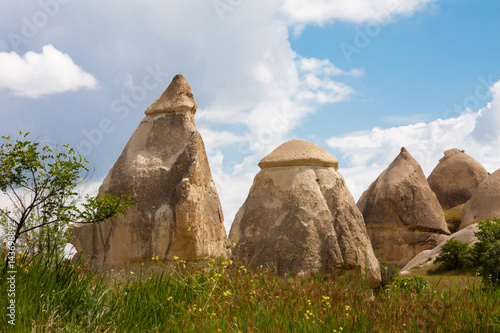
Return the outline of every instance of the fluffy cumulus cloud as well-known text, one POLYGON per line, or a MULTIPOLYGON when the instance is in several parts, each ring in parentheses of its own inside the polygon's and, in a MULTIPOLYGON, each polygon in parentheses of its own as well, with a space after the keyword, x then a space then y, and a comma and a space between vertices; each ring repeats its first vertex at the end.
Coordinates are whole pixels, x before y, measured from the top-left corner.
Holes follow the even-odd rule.
POLYGON ((229 229, 235 214, 247 196, 253 178, 259 170, 257 164, 260 159, 288 139, 289 132, 297 127, 308 114, 314 113, 319 106, 346 100, 354 93, 354 89, 341 82, 341 76, 360 77, 364 71, 357 69, 345 71, 338 68, 328 60, 310 58, 292 57, 285 63, 288 70, 283 73, 276 68, 284 66, 282 62, 274 64, 275 58, 256 63, 255 77, 265 89, 263 94, 253 103, 248 103, 239 110, 231 109, 229 105, 214 104, 209 108, 200 110, 200 119, 222 123, 243 123, 247 129, 245 133, 239 134, 223 131, 211 131, 205 128, 201 130, 210 156, 212 172, 219 190, 226 217, 226 228, 229 229), (220 149, 233 144, 233 153, 223 154, 220 149))
POLYGON ((203 138, 206 148, 208 154, 220 153, 217 149, 225 146, 244 143, 248 141, 248 137, 244 135, 239 135, 229 131, 217 131, 204 127, 198 129, 203 138))
MULTIPOLYGON (((313 1, 278 0, 264 1, 163 1, 145 6, 131 0, 120 1, 119 7, 113 2, 91 0, 83 2, 69 2, 60 8, 61 15, 50 16, 50 23, 30 40, 37 45, 44 45, 49 41, 57 45, 64 45, 64 51, 86 59, 85 67, 98 74, 101 86, 112 99, 84 111, 88 119, 109 117, 116 129, 112 136, 102 133, 102 139, 94 148, 90 161, 106 160, 112 151, 121 151, 131 133, 119 132, 123 128, 134 128, 142 111, 163 91, 173 75, 182 72, 191 84, 199 108, 195 120, 204 138, 214 178, 217 184, 226 218, 225 224, 228 229, 237 210, 246 197, 258 168, 257 161, 289 138, 290 132, 322 105, 348 100, 356 91, 344 82, 346 77, 360 77, 364 73, 361 69, 339 68, 331 60, 299 57, 290 46, 289 26, 338 20, 354 22, 387 21, 402 15, 409 15, 434 0, 402 0, 393 6, 389 0, 313 1), (142 82, 141 78, 151 74, 150 68, 159 68, 158 89, 145 90, 145 95, 127 104, 127 114, 113 114, 114 98, 124 107, 123 95, 134 98, 133 89, 142 82)), ((0 53, 0 72, 19 73, 23 75, 0 77, 0 85, 18 95, 37 97, 48 93, 96 87, 96 80, 77 66, 70 57, 50 46, 45 46, 41 54, 29 52, 22 57, 15 53, 0 53)), ((10 10, 20 18, 6 29, 22 34, 23 14, 30 19, 43 9, 33 1, 0 6, 0 12, 10 10)), ((65 127, 66 135, 81 135, 75 141, 85 140, 82 130, 92 130, 77 122, 71 127, 65 127)), ((108 170, 112 165, 99 165, 100 170, 108 170)), ((3 24, 0 19, 0 33, 3 24)))
POLYGON ((363 70, 357 69, 346 71, 338 68, 327 59, 322 60, 314 58, 299 58, 297 61, 297 66, 299 73, 300 83, 300 87, 296 95, 295 100, 306 105, 313 105, 339 102, 348 99, 354 91, 352 88, 341 82, 331 79, 335 76, 354 76, 358 77, 363 75, 363 70))
POLYGON ((44 46, 41 53, 29 52, 22 56, 14 52, 1 52, 0 55, 0 88, 7 88, 15 95, 33 98, 37 98, 44 95, 78 90, 82 88, 93 89, 97 86, 97 81, 91 74, 87 73, 74 63, 70 56, 58 50, 50 44, 44 46))
POLYGON ((497 82, 490 90, 493 101, 477 112, 467 110, 458 117, 444 120, 440 119, 427 123, 422 123, 385 129, 375 128, 368 132, 352 133, 343 136, 333 137, 327 141, 328 146, 341 152, 349 164, 340 170, 344 176, 353 195, 357 199, 398 154, 403 145, 421 165, 427 177, 443 155, 444 151, 451 148, 457 148, 461 149, 484 165, 490 173, 500 168, 500 158, 498 147, 500 143, 500 82, 497 82))
POLYGON ((301 24, 315 23, 320 24, 331 21, 338 20, 358 23, 369 22, 385 22, 401 16, 408 16, 415 12, 436 1, 437 0, 379 0, 375 1, 367 0, 352 0, 348 1, 338 0, 314 0, 310 1, 296 0, 285 0, 282 9, 288 16, 292 23, 301 24))

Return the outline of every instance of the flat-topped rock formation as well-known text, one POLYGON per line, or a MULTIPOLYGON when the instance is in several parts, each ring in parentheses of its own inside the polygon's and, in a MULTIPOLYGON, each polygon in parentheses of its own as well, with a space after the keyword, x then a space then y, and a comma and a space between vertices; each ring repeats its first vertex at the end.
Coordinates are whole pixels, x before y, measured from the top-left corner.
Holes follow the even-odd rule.
POLYGON ((258 165, 262 168, 292 166, 315 166, 332 167, 338 170, 338 161, 335 157, 319 147, 310 142, 303 140, 295 139, 284 143, 261 160, 258 165))
POLYGON ((430 187, 436 195, 443 209, 450 209, 466 203, 471 198, 474 191, 478 186, 489 174, 482 165, 463 151, 464 150, 454 149, 450 149, 444 152, 444 156, 439 162, 427 179, 430 187))
POLYGON ((229 258, 230 254, 230 244, 223 225, 223 215, 218 195, 211 174, 202 138, 194 125, 194 117, 196 106, 190 86, 184 77, 178 73, 173 79, 166 91, 146 110, 146 116, 141 122, 125 147, 121 155, 105 179, 99 191, 100 196, 106 193, 131 195, 134 206, 123 215, 100 224, 79 226, 72 229, 75 236, 73 243, 79 253, 84 255, 85 259, 104 269, 130 262, 140 262, 158 256, 159 260, 172 260, 174 256, 182 260, 193 260, 217 257, 229 258))
POLYGON ((238 212, 233 223, 229 237, 236 245, 234 249, 235 255, 247 259, 252 265, 268 265, 276 268, 279 274, 306 274, 311 272, 322 271, 326 273, 341 274, 345 271, 368 278, 370 285, 374 287, 380 283, 380 271, 378 262, 374 255, 361 214, 342 177, 338 172, 338 162, 332 155, 311 143, 303 140, 292 140, 282 144, 258 163, 262 170, 256 175, 253 185, 245 202, 238 212))
POLYGON ((447 226, 443 212, 435 194, 430 188, 420 165, 403 146, 400 153, 392 163, 379 176, 362 195, 357 204, 363 215, 373 247, 376 256, 396 265, 402 267, 419 253, 425 250, 435 248, 450 232, 447 226))
POLYGON ((460 228, 460 230, 470 225, 496 217, 496 218, 500 218, 500 169, 499 169, 485 179, 477 188, 474 192, 471 198, 465 205, 463 211, 460 228))

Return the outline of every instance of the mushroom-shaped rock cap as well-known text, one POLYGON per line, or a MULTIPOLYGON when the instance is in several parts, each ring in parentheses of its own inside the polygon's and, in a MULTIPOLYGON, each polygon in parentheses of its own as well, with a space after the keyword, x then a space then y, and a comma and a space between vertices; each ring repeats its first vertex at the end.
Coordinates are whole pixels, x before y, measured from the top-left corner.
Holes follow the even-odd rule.
POLYGON ((456 148, 451 148, 453 149, 449 149, 445 151, 444 152, 445 158, 449 158, 456 154, 460 153, 464 153, 464 150, 460 150, 456 148))
POLYGON ((332 155, 321 148, 308 141, 298 139, 294 139, 284 143, 262 159, 258 164, 261 169, 274 167, 297 166, 313 166, 332 167, 336 170, 338 170, 338 160, 332 155))
POLYGON ((195 113, 197 108, 190 85, 182 74, 177 74, 163 94, 153 103, 146 109, 145 114, 150 115, 162 113, 185 112, 195 113))

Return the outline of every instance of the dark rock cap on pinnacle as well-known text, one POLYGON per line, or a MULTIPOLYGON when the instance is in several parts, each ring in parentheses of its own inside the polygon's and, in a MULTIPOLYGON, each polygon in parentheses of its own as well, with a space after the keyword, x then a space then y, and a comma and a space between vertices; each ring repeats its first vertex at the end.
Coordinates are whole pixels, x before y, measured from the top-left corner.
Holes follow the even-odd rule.
POLYGON ((150 115, 163 113, 186 112, 195 113, 197 108, 190 85, 182 74, 177 74, 163 94, 145 110, 145 115, 150 115))

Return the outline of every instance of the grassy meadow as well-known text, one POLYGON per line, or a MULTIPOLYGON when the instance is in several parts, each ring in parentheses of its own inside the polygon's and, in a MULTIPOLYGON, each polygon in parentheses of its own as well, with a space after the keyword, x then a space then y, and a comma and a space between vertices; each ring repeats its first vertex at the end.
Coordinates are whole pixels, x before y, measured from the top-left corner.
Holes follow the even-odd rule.
MULTIPOLYGON (((16 325, 12 326, 5 315, 0 317, 0 331, 11 332, 401 332, 500 332, 500 288, 484 287, 479 276, 453 274, 428 276, 418 288, 413 287, 409 279, 396 279, 397 283, 375 290, 370 289, 360 280, 354 280, 348 277, 330 277, 317 274, 306 277, 282 278, 264 266, 252 271, 242 264, 212 261, 190 265, 180 261, 168 264, 156 263, 156 268, 148 268, 149 262, 133 273, 122 271, 99 274, 81 265, 63 259, 31 258, 19 254, 16 263, 16 325)), ((0 301, 2 309, 8 307, 7 285, 2 283, 0 301)), ((8 276, 2 271, 2 282, 8 276)))

